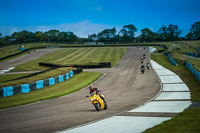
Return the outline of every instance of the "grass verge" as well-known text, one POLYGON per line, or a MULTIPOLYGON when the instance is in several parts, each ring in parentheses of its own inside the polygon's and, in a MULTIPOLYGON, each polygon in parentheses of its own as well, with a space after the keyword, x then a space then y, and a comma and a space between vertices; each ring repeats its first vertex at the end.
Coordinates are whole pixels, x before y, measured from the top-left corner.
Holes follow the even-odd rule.
POLYGON ((31 73, 26 73, 22 74, 12 74, 4 75, 0 75, 0 83, 5 81, 14 79, 25 76, 29 75, 31 73))
POLYGON ((166 121, 161 124, 154 127, 146 130, 144 133, 199 133, 200 129, 200 112, 200 108, 194 108, 192 109, 185 109, 184 112, 180 113, 174 117, 170 120, 166 121))
POLYGON ((87 86, 92 83, 96 80, 102 75, 101 73, 87 72, 82 72, 82 73, 75 75, 70 79, 63 82, 59 83, 55 85, 49 86, 42 89, 33 91, 27 94, 23 94, 15 95, 10 97, 0 98, 0 107, 1 109, 6 108, 22 105, 39 101, 55 98, 72 93, 77 91, 87 86))

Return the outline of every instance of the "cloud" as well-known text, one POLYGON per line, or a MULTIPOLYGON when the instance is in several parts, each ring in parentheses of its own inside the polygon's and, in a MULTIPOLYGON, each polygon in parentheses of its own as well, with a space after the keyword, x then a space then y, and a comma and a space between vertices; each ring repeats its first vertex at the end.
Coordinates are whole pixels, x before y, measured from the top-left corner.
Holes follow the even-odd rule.
POLYGON ((97 23, 93 23, 87 20, 84 20, 76 23, 67 23, 55 25, 50 25, 32 26, 0 26, 0 31, 4 36, 6 35, 10 35, 14 32, 18 32, 24 30, 30 31, 33 32, 40 31, 44 32, 49 30, 54 29, 58 30, 62 32, 63 31, 67 32, 68 31, 75 32, 73 33, 80 37, 87 37, 89 33, 90 34, 97 33, 107 28, 111 28, 116 27, 117 31, 124 26, 120 25, 117 25, 117 26, 102 24, 97 23))

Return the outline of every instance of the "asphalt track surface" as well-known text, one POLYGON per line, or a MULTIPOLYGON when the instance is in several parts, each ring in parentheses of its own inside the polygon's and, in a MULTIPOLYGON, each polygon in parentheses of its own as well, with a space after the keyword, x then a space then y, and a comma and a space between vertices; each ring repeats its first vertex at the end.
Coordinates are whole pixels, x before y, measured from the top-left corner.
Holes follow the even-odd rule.
POLYGON ((54 99, 35 103, 13 108, 0 110, 0 132, 16 132, 14 133, 31 132, 44 133, 59 131, 70 128, 93 121, 101 119, 112 116, 121 112, 129 110, 135 108, 153 98, 159 91, 161 87, 158 78, 156 74, 152 69, 148 70, 143 74, 141 74, 140 69, 141 64, 140 59, 144 52, 147 56, 144 63, 149 62, 149 53, 148 49, 144 50, 143 48, 129 48, 129 49, 124 57, 118 65, 112 69, 102 78, 95 83, 94 82, 94 86, 100 89, 105 96, 108 106, 108 110, 102 110, 97 112, 94 107, 90 102, 85 96, 89 94, 88 89, 84 89, 78 92, 69 95, 54 99))

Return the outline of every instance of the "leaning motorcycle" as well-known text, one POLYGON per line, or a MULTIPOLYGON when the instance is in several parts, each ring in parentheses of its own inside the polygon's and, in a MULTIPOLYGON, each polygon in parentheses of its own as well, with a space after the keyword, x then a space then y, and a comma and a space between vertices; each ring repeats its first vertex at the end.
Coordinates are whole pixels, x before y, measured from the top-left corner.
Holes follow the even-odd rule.
POLYGON ((90 100, 91 102, 94 106, 97 111, 99 111, 103 109, 107 109, 107 107, 108 109, 107 104, 104 98, 104 95, 100 95, 103 97, 101 98, 98 94, 97 96, 96 91, 90 94, 90 100))

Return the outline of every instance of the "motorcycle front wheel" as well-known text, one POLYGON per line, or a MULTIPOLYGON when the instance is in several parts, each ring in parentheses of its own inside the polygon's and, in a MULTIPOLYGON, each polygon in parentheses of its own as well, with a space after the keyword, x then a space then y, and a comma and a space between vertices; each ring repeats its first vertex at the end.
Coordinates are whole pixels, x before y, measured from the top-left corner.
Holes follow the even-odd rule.
POLYGON ((97 111, 100 111, 101 107, 100 109, 100 104, 99 103, 95 103, 94 105, 97 111))

